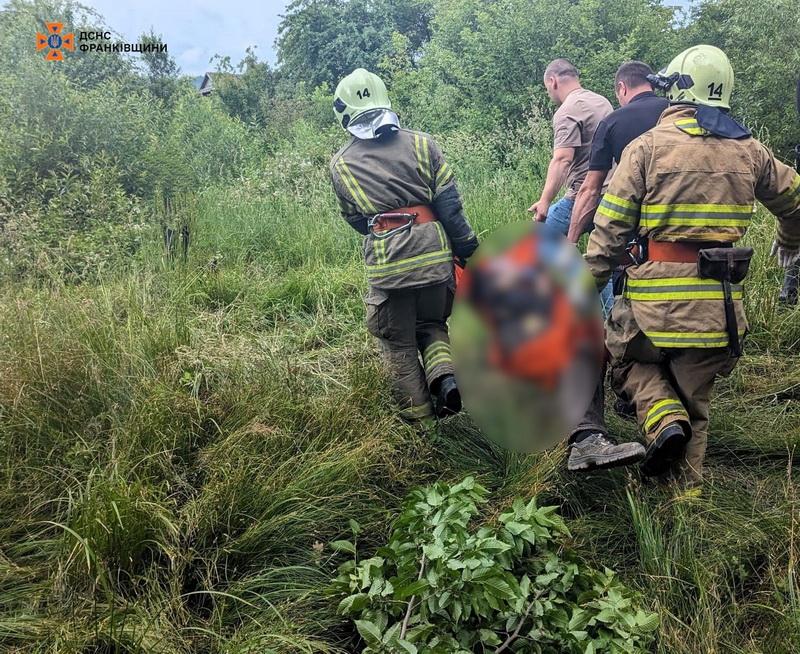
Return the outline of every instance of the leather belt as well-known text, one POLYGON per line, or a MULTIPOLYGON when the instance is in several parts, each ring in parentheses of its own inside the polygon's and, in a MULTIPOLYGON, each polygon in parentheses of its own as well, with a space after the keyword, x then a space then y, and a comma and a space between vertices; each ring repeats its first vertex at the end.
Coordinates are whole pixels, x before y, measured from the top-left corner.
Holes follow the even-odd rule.
POLYGON ((648 238, 647 247, 647 260, 652 261, 678 263, 697 263, 698 255, 698 251, 710 248, 727 247, 731 247, 731 243, 724 243, 705 241, 681 241, 675 242, 655 241, 648 238))
POLYGON ((374 231, 379 233, 409 226, 412 223, 422 224, 437 221, 436 215, 429 205, 412 205, 377 214, 372 219, 370 225, 374 231))

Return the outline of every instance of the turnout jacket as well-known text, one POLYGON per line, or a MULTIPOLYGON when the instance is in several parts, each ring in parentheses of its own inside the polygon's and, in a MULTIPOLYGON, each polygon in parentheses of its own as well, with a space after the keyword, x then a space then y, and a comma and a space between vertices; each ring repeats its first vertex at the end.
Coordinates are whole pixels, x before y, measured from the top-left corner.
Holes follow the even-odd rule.
POLYGON ((343 216, 348 223, 365 236, 364 253, 368 280, 371 287, 388 290, 432 285, 449 281, 453 273, 453 255, 467 258, 477 246, 477 239, 464 216, 461 199, 456 187, 452 170, 445 160, 439 147, 430 135, 406 129, 374 139, 364 140, 353 137, 332 159, 330 169, 333 186, 343 216), (376 214, 414 205, 430 205, 438 217, 436 222, 416 224, 385 238, 377 238, 367 231, 367 219, 376 214))
MULTIPOLYGON (((800 246, 800 177, 795 170, 776 160, 771 151, 754 138, 730 139, 714 135, 697 125, 694 106, 676 105, 665 110, 656 127, 632 142, 623 153, 622 159, 598 208, 585 258, 599 286, 605 284, 616 264, 625 255, 626 245, 634 234, 657 241, 679 241, 735 243, 743 237, 751 221, 757 200, 778 217, 777 242, 792 249, 800 246)), ((717 280, 699 278, 696 264, 648 261, 628 267, 626 285, 620 307, 615 307, 616 314, 631 312, 637 326, 656 347, 725 347, 728 343, 725 325, 722 284, 717 280)), ((746 329, 741 284, 732 286, 739 328, 746 329)), ((610 332, 625 319, 609 322, 610 332)))

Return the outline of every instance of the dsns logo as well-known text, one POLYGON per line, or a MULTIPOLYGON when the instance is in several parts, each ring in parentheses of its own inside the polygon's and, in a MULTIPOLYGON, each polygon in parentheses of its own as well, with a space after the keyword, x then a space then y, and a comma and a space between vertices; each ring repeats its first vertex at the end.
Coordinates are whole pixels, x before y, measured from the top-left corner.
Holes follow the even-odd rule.
POLYGON ((61 48, 74 51, 74 33, 62 34, 63 28, 63 23, 57 22, 50 22, 45 24, 47 30, 47 34, 37 33, 36 38, 36 45, 37 51, 48 48, 49 50, 45 56, 45 60, 56 61, 64 60, 61 48))

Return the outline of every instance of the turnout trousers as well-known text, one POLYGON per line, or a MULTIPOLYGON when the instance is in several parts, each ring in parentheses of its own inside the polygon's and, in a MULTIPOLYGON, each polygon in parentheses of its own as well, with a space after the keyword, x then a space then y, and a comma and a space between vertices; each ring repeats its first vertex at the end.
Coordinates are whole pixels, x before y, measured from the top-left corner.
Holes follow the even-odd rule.
POLYGON ((436 393, 439 380, 442 376, 454 373, 451 355, 447 323, 452 307, 454 294, 452 280, 444 283, 416 288, 391 290, 371 289, 367 298, 367 325, 369 332, 379 340, 382 355, 390 374, 393 396, 400 409, 400 416, 409 421, 429 420, 435 415, 430 393, 436 393))
POLYGON ((647 445, 654 441, 661 431, 674 422, 682 422, 691 428, 691 437, 682 460, 672 474, 690 483, 701 482, 707 442, 711 393, 717 376, 728 376, 739 359, 731 356, 727 347, 709 348, 656 348, 636 325, 628 304, 619 298, 607 326, 606 339, 611 358, 611 385, 616 393, 635 405, 638 423, 647 445))

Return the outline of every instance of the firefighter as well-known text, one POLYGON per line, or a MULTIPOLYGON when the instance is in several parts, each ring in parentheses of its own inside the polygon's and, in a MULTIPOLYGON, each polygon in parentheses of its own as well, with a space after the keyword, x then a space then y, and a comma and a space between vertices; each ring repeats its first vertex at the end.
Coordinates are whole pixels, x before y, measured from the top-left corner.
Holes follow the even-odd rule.
POLYGON ((461 397, 454 377, 447 325, 454 295, 454 256, 462 266, 479 244, 464 214, 453 173, 431 135, 401 128, 381 78, 359 67, 341 81, 335 91, 334 112, 338 123, 352 135, 348 143, 333 157, 330 168, 334 188, 344 219, 364 237, 364 253, 369 289, 366 300, 368 330, 378 339, 391 376, 393 394, 404 420, 431 426, 436 418, 454 414, 461 409, 461 397))
POLYGON ((637 237, 636 264, 627 268, 623 295, 616 299, 607 326, 606 341, 611 357, 612 383, 616 391, 634 402, 648 450, 640 465, 645 475, 673 474, 690 486, 700 482, 706 447, 710 397, 715 377, 729 374, 741 353, 741 338, 747 327, 743 309, 741 284, 753 250, 733 247, 746 233, 757 199, 777 216, 777 256, 785 269, 797 261, 800 244, 800 175, 776 159, 771 152, 728 114, 734 77, 727 55, 713 46, 701 45, 686 49, 652 80, 665 92, 670 104, 655 127, 628 145, 598 210, 585 257, 600 289, 604 286, 632 236, 637 237))

